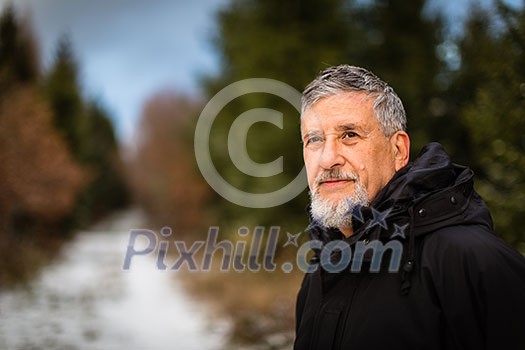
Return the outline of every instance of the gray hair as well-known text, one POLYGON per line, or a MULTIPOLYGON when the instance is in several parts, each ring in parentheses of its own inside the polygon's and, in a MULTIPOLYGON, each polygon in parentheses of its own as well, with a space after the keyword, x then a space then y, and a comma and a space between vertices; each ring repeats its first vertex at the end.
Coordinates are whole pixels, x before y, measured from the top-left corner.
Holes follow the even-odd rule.
POLYGON ((372 73, 364 68, 347 65, 341 65, 328 68, 321 72, 305 89, 302 96, 302 114, 320 100, 320 99, 348 92, 363 92, 369 96, 375 98, 373 106, 376 118, 381 126, 383 133, 387 136, 391 136, 396 132, 401 130, 406 131, 406 114, 401 100, 391 87, 372 73))

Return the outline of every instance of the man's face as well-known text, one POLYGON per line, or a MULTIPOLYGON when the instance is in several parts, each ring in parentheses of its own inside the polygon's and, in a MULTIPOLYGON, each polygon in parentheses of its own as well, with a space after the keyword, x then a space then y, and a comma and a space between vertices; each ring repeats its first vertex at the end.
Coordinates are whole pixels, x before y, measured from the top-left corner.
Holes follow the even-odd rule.
POLYGON ((367 192, 369 201, 373 200, 377 194, 386 184, 396 172, 396 148, 390 137, 384 135, 373 111, 373 99, 363 93, 349 92, 321 99, 302 114, 301 127, 303 146, 303 154, 306 167, 309 187, 311 192, 319 196, 322 201, 334 204, 360 194, 356 192, 356 185, 367 192), (344 174, 341 179, 337 172, 344 174))

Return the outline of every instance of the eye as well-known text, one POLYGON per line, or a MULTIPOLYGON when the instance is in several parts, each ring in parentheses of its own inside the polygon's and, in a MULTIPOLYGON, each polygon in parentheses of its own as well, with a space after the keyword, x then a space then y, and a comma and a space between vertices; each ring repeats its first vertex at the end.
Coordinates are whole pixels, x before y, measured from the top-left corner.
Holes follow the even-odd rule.
POLYGON ((309 138, 307 138, 305 144, 308 145, 314 143, 322 142, 323 140, 323 138, 319 136, 313 136, 309 138))
POLYGON ((343 144, 347 145, 351 145, 355 144, 358 140, 359 139, 359 135, 356 133, 352 131, 347 131, 342 134, 341 133, 340 139, 343 144))
POLYGON ((341 138, 343 139, 347 139, 356 137, 359 135, 354 132, 350 132, 350 131, 348 132, 344 132, 341 138))

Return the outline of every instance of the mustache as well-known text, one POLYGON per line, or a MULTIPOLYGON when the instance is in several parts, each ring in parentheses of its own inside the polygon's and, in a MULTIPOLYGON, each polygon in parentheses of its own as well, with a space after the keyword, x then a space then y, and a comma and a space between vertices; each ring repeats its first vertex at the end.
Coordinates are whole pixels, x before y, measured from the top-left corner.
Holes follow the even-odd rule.
POLYGON ((317 186, 321 184, 323 182, 333 180, 348 180, 355 181, 359 180, 357 174, 351 171, 343 171, 340 169, 336 168, 334 169, 326 170, 319 174, 316 179, 316 184, 317 186))

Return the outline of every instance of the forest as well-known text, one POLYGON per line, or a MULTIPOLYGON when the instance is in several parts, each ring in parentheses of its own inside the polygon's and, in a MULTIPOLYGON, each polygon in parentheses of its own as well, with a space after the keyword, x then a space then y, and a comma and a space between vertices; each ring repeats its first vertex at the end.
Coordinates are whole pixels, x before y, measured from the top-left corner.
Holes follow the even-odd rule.
POLYGON ((74 231, 86 227, 116 209, 125 206, 129 200, 124 168, 119 152, 119 147, 109 115, 101 101, 87 99, 83 94, 72 44, 67 36, 59 38, 53 62, 48 70, 43 70, 37 41, 30 22, 18 15, 14 7, 9 5, 0 15, 0 183, 0 255, 3 261, 0 267, 0 284, 16 282, 28 278, 42 264, 49 260, 74 231))
MULTIPOLYGON (((205 104, 226 86, 243 79, 264 77, 281 81, 300 91, 324 68, 342 63, 366 67, 388 82, 403 99, 408 118, 408 131, 411 138, 412 158, 427 142, 436 141, 442 143, 454 162, 471 166, 475 173, 475 187, 487 203, 492 213, 496 234, 525 253, 524 210, 525 189, 525 8, 513 8, 502 1, 493 1, 490 8, 473 4, 460 31, 453 31, 443 14, 428 10, 428 1, 381 0, 365 2, 335 0, 321 1, 291 1, 233 0, 217 14, 218 31, 212 40, 222 62, 219 74, 202 78, 203 96, 198 98, 164 90, 148 98, 141 119, 141 136, 131 166, 131 188, 157 230, 164 226, 172 227, 176 237, 190 241, 202 239, 211 225, 221 227, 221 236, 239 240, 238 229, 245 227, 252 231, 257 227, 280 227, 281 231, 277 262, 278 266, 292 258, 286 246, 286 232, 299 235, 300 242, 306 241, 308 195, 306 191, 288 202, 272 208, 256 209, 236 205, 221 197, 208 186, 196 165, 193 146, 195 127, 205 104)), ((303 166, 299 129, 299 113, 285 100, 263 93, 254 93, 237 98, 224 107, 215 120, 210 139, 211 156, 219 174, 237 188, 250 193, 272 192, 293 180, 303 166), (283 155, 283 173, 267 178, 248 176, 239 170, 228 156, 227 142, 230 128, 241 113, 256 108, 268 108, 284 113, 283 130, 265 122, 251 126, 246 142, 249 155, 255 162, 268 163, 283 155)), ((272 342, 272 336, 286 330, 288 342, 293 338, 295 296, 303 274, 297 271, 287 274, 279 270, 272 273, 219 273, 196 277, 192 274, 192 292, 218 304, 221 311, 235 320, 233 338, 240 343, 272 342)))
MULTIPOLYGON (((455 162, 472 167, 475 172, 475 186, 491 209, 497 233, 510 243, 522 249, 525 241, 523 207, 525 196, 525 60, 525 11, 496 0, 488 8, 473 4, 461 31, 453 31, 443 14, 428 10, 427 1, 380 0, 365 3, 347 0, 270 2, 250 0, 233 1, 216 15, 219 31, 212 39, 222 64, 219 74, 201 79, 205 95, 199 99, 167 91, 160 91, 148 99, 143 110, 140 127, 141 133, 133 163, 133 187, 140 203, 162 225, 177 227, 181 235, 205 231, 211 221, 234 229, 239 222, 244 225, 281 226, 292 232, 301 231, 307 225, 305 211, 308 200, 306 191, 295 199, 274 208, 259 209, 245 208, 231 203, 210 190, 197 168, 194 158, 193 135, 198 118, 205 104, 223 87, 242 79, 261 77, 279 80, 301 91, 319 71, 331 65, 346 63, 366 67, 388 82, 397 92, 405 104, 414 157, 427 142, 436 141, 442 143, 455 162)), ((302 168, 302 154, 298 127, 299 113, 286 101, 261 93, 244 96, 229 103, 215 120, 210 141, 213 161, 219 173, 230 183, 243 190, 261 193, 278 188, 292 180, 302 168), (263 163, 284 156, 284 173, 269 178, 251 177, 238 170, 229 158, 225 145, 231 124, 243 111, 264 106, 284 113, 284 126, 282 131, 263 123, 253 125, 248 135, 247 148, 251 159, 263 163)))
MULTIPOLYGON (((122 208, 134 205, 146 214, 150 230, 170 227, 177 238, 191 242, 205 237, 210 226, 220 227, 221 238, 238 239, 239 228, 281 227, 277 262, 290 259, 290 251, 283 248, 287 233, 303 233, 308 225, 308 191, 279 206, 257 209, 236 205, 221 197, 208 184, 198 169, 194 147, 195 126, 205 105, 224 87, 246 78, 267 78, 283 82, 300 91, 324 68, 343 63, 366 67, 390 84, 405 103, 413 158, 427 142, 440 141, 456 163, 468 165, 475 171, 475 186, 491 210, 497 235, 524 253, 525 249, 525 67, 525 3, 515 7, 502 0, 494 0, 483 6, 472 1, 467 18, 457 31, 446 16, 430 6, 427 0, 322 0, 285 1, 231 0, 214 15, 217 30, 210 39, 221 63, 218 73, 200 77, 201 95, 160 88, 144 100, 135 143, 125 159, 109 113, 103 102, 84 96, 73 42, 66 36, 59 38, 51 67, 43 69, 37 40, 30 21, 8 5, 0 15, 0 210, 0 284, 16 282, 33 274, 36 266, 45 263, 77 231, 122 208)), ((299 112, 285 100, 263 93, 253 93, 231 101, 216 118, 210 140, 211 157, 218 173, 232 185, 247 192, 266 193, 289 183, 304 167, 299 132, 299 112), (282 130, 265 123, 254 124, 247 135, 247 149, 251 159, 262 164, 283 156, 283 173, 268 177, 248 176, 238 169, 228 155, 227 142, 230 128, 241 113, 258 107, 280 111, 284 117, 282 130)), ((197 294, 211 294, 211 299, 219 299, 224 312, 235 317, 234 338, 248 342, 279 330, 293 330, 293 305, 301 274, 278 271, 273 274, 241 273, 193 275, 189 288, 197 294), (238 296, 239 288, 243 288, 245 299, 238 296)), ((299 240, 307 240, 307 234, 301 234, 299 240)))

